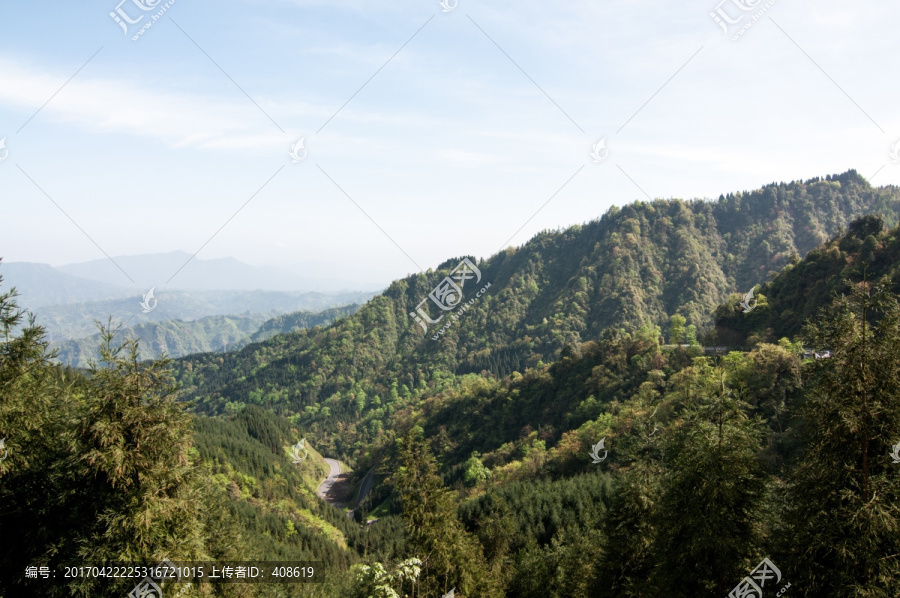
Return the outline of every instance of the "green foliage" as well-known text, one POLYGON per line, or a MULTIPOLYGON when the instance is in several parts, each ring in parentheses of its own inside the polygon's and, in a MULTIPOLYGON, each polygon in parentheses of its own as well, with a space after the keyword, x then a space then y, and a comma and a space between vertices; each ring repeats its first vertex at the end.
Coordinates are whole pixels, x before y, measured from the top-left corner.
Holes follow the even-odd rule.
POLYGON ((658 590, 668 589, 669 595, 689 597, 704 594, 724 596, 731 580, 741 579, 746 563, 760 546, 758 524, 766 480, 757 456, 762 438, 762 428, 749 417, 750 406, 735 396, 733 389, 727 387, 724 371, 710 366, 706 358, 696 358, 694 365, 680 373, 680 383, 694 387, 694 392, 676 407, 680 413, 667 432, 663 448, 663 473, 660 480, 659 502, 653 512, 655 565, 652 580, 658 590), (695 574, 685 578, 684 572, 689 567, 694 568, 695 574))
POLYGON ((454 502, 450 494, 442 486, 435 461, 423 439, 417 431, 409 432, 400 442, 398 449, 399 467, 392 480, 402 504, 410 551, 422 560, 422 572, 419 595, 423 597, 440 596, 454 587, 464 596, 493 596, 497 584, 490 578, 480 545, 463 527, 457 516, 454 502))
MULTIPOLYGON (((408 316, 458 261, 449 260, 434 270, 398 281, 353 314, 329 326, 275 337, 227 355, 196 355, 178 360, 178 377, 199 412, 220 415, 228 402, 253 402, 297 417, 301 426, 319 433, 330 454, 351 460, 364 458, 364 446, 392 443, 390 434, 373 422, 446 389, 448 377, 485 372, 501 377, 565 357, 563 349, 598 340, 606 329, 638 330, 646 326, 665 326, 673 312, 686 321, 680 339, 693 345, 689 330, 702 337, 711 331, 712 313, 735 290, 755 286, 835 234, 855 218, 875 211, 894 224, 900 212, 900 189, 872 187, 853 170, 830 179, 774 184, 752 192, 725 196, 714 202, 670 200, 640 202, 608 212, 599 220, 565 230, 538 234, 521 248, 507 250, 477 264, 483 277, 478 286, 492 285, 437 341, 408 316), (389 397, 395 385, 397 397, 378 406, 350 401, 329 403, 329 397, 353 395, 357 386, 369 396, 389 397)), ((750 316, 762 319, 767 311, 762 303, 750 316)), ((474 298, 475 287, 465 287, 466 301, 474 298)))
POLYGON ((466 462, 464 466, 464 471, 463 478, 467 485, 474 486, 482 483, 488 480, 490 476, 490 471, 485 467, 476 450, 466 462))
POLYGON ((802 261, 798 258, 758 291, 765 297, 765 304, 745 315, 738 306, 739 296, 735 295, 715 311, 716 326, 720 342, 738 347, 751 341, 773 342, 780 338, 797 336, 805 323, 823 308, 830 305, 836 296, 849 293, 856 282, 886 278, 888 287, 894 294, 900 291, 900 227, 887 229, 881 216, 869 215, 852 222, 848 231, 812 251, 802 261))
POLYGON ((356 584, 354 597, 365 598, 404 598, 415 594, 415 586, 421 572, 422 561, 416 558, 412 558, 399 563, 393 570, 389 571, 382 564, 377 562, 370 566, 361 564, 354 566, 355 580, 356 584), (410 590, 409 594, 404 591, 408 583, 410 590))
POLYGON ((786 547, 799 582, 812 593, 825 593, 835 596, 895 597, 900 589, 900 493, 897 483, 897 465, 892 463, 888 454, 900 428, 900 303, 880 285, 873 290, 865 283, 853 286, 851 295, 839 299, 804 329, 804 341, 814 348, 831 348, 833 358, 816 361, 810 370, 810 393, 801 413, 805 422, 802 453, 791 475, 785 502, 785 522, 792 541, 786 547))
MULTIPOLYGON (((853 171, 833 178, 775 185, 709 202, 657 201, 612 209, 601 220, 562 231, 549 231, 477 264, 490 287, 437 342, 425 338, 407 314, 457 262, 399 281, 357 311, 329 325, 276 335, 227 354, 192 355, 174 362, 187 402, 179 402, 165 361, 141 362, 134 344, 103 344, 104 362, 86 375, 55 366, 40 328, 26 323, 9 293, 0 297, 5 340, 0 348, 0 434, 8 437, 9 458, 0 464, 0 595, 14 595, 25 564, 67 559, 180 558, 315 560, 323 562, 333 583, 300 588, 216 587, 216 595, 402 596, 438 598, 455 586, 456 596, 577 597, 658 595, 723 597, 765 556, 771 555, 793 587, 805 595, 892 596, 897 594, 900 517, 889 449, 900 423, 900 312, 895 295, 900 233, 881 224, 896 222, 900 195, 895 188, 873 189, 853 171), (358 523, 314 496, 325 469, 317 451, 349 460, 353 469, 386 480, 355 508, 358 523), (719 342, 750 349, 700 358, 716 304, 719 342), (757 292, 758 308, 743 314, 730 290, 755 286, 782 268, 781 273, 757 292), (838 290, 850 292, 814 322, 799 341, 794 334, 838 290), (848 232, 802 259, 798 257, 868 211, 883 214, 853 221, 848 232), (306 437, 311 458, 293 465, 286 448, 306 437), (890 278, 881 292, 844 282, 876 275, 890 278), (601 463, 592 463, 587 451, 603 437, 610 453, 601 463), (832 359, 804 360, 803 345, 832 350, 832 359), (686 350, 661 350, 663 325, 672 343, 692 345, 686 350)), ((129 589, 96 580, 57 588, 46 595, 125 595, 129 589)))
POLYGON ((112 344, 115 331, 105 328, 102 332, 101 363, 92 364, 82 408, 81 420, 76 430, 79 440, 79 459, 86 468, 85 474, 93 483, 92 491, 98 523, 80 543, 78 556, 83 559, 138 561, 168 554, 190 561, 202 553, 199 531, 191 526, 200 513, 191 477, 193 467, 188 456, 191 443, 190 416, 178 402, 166 360, 139 363, 137 344, 133 340, 117 347, 112 344))
MULTIPOLYGON (((13 330, 22 318, 11 292, 0 296, 4 341, 0 355, 0 378, 3 433, 10 436, 13 458, 3 464, 0 498, 5 506, 0 516, 7 551, 0 560, 0 583, 22 585, 25 566, 40 561, 57 566, 64 562, 157 562, 167 555, 174 560, 197 560, 206 556, 200 513, 200 487, 189 454, 191 432, 185 406, 176 402, 166 362, 139 363, 135 343, 112 346, 113 331, 103 330, 106 343, 101 349, 102 363, 92 368, 89 378, 71 375, 49 364, 42 329, 29 324, 14 337, 13 330)), ((93 595, 123 588, 125 582, 99 578, 83 578, 49 590, 46 595, 93 595)))
MULTIPOLYGON (((271 559, 319 561, 328 569, 333 591, 342 592, 344 572, 365 553, 375 558, 394 559, 403 548, 402 534, 397 534, 390 518, 365 530, 352 523, 339 511, 317 500, 311 490, 324 476, 320 466, 309 462, 303 472, 286 458, 283 447, 295 441, 297 433, 285 419, 251 406, 229 419, 193 418, 177 400, 167 361, 140 361, 136 342, 113 345, 114 330, 104 329, 99 361, 86 376, 54 365, 41 328, 29 323, 11 291, 0 295, 0 430, 9 454, 0 463, 0 525, 4 541, 0 556, 0 595, 90 596, 128 594, 134 581, 95 578, 70 579, 51 586, 23 578, 25 566, 73 564, 156 563, 166 556, 174 561, 271 559)), ((228 584, 217 588, 218 595, 233 596, 243 589, 228 584)), ((269 595, 269 588, 257 586, 258 595, 269 595)))
POLYGON ((686 321, 684 317, 675 313, 669 320, 669 343, 677 345, 684 343, 685 325, 686 321))

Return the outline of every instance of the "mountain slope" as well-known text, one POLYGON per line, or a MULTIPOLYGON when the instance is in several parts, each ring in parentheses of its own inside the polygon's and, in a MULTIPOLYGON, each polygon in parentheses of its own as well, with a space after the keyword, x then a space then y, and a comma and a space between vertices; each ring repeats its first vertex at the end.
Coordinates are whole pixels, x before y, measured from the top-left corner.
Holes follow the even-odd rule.
POLYGON ((837 295, 849 293, 851 285, 862 281, 879 282, 884 276, 891 291, 900 292, 900 228, 887 229, 883 220, 876 216, 867 216, 851 223, 848 230, 784 269, 771 281, 761 286, 756 293, 758 304, 751 312, 745 314, 738 304, 741 298, 733 295, 727 303, 716 310, 716 331, 720 343, 737 346, 758 341, 771 342, 783 337, 792 337, 799 333, 804 322, 831 303, 837 295))
POLYGON ((900 212, 900 189, 872 187, 854 171, 821 180, 773 184, 749 193, 728 194, 715 201, 656 200, 610 209, 601 219, 563 231, 541 233, 520 248, 510 249, 478 263, 482 280, 464 288, 466 302, 474 299, 477 291, 491 285, 464 313, 459 309, 440 323, 453 323, 441 338, 432 341, 439 327, 433 325, 426 334, 408 315, 461 260, 450 259, 434 271, 397 281, 352 316, 328 328, 255 345, 224 357, 194 356, 181 363, 192 371, 185 379, 188 396, 215 412, 227 401, 280 402, 293 411, 328 401, 330 422, 354 417, 354 396, 386 396, 394 383, 409 390, 430 383, 437 372, 460 373, 484 368, 501 375, 557 356, 562 347, 597 338, 604 328, 662 325, 677 312, 701 330, 711 330, 713 312, 733 291, 759 283, 863 214, 878 212, 890 223, 896 223, 900 212))
MULTIPOLYGON (((196 353, 214 353, 241 348, 251 342, 257 342, 280 334, 294 332, 315 326, 327 325, 358 310, 360 306, 355 304, 350 306, 338 307, 319 312, 301 311, 283 315, 268 319, 262 314, 252 314, 240 316, 210 316, 191 321, 179 321, 167 320, 141 323, 125 328, 119 332, 118 338, 136 339, 140 341, 140 355, 142 359, 155 359, 164 353, 173 358, 196 353)), ((99 333, 84 338, 62 341, 50 346, 59 350, 58 358, 61 363, 75 367, 86 367, 89 359, 97 357, 101 340, 99 333)))
POLYGON ((319 312, 300 311, 274 317, 263 323, 251 336, 252 342, 259 342, 280 334, 300 331, 317 326, 326 326, 340 319, 356 313, 360 308, 360 304, 355 304, 323 310, 319 312))

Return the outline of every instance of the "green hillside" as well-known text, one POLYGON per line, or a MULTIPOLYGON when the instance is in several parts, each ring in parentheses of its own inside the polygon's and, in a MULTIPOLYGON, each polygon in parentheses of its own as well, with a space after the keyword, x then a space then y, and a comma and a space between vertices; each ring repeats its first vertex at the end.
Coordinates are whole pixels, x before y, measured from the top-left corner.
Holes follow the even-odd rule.
MULTIPOLYGON (((117 333, 123 337, 140 340, 142 359, 156 359, 164 353, 170 357, 201 353, 220 353, 241 348, 249 343, 264 340, 279 334, 294 332, 308 328, 327 325, 358 310, 360 305, 352 305, 324 310, 320 312, 299 311, 267 319, 264 315, 256 314, 240 316, 212 316, 190 321, 165 320, 157 322, 147 322, 124 328, 117 333)), ((74 367, 86 367, 89 359, 97 359, 101 337, 99 333, 85 338, 54 343, 50 346, 57 350, 59 362, 74 367)))
MULTIPOLYGON (((316 560, 327 574, 326 584, 184 586, 182 596, 303 596, 327 598, 444 598, 563 598, 755 595, 748 578, 768 595, 894 598, 900 594, 900 297, 896 283, 897 228, 898 189, 872 188, 852 172, 827 179, 776 185, 710 202, 655 201, 612 210, 597 222, 539 235, 521 247, 479 262, 480 284, 465 286, 465 299, 491 284, 436 341, 407 315, 461 259, 398 282, 355 312, 325 326, 276 335, 229 353, 189 355, 173 362, 139 359, 135 342, 119 347, 108 334, 100 338, 101 363, 86 374, 54 364, 41 328, 27 325, 13 295, 0 291, 0 431, 7 457, 0 462, 0 596, 126 596, 133 585, 99 577, 49 585, 21 578, 26 565, 84 561, 316 560), (326 469, 323 457, 339 457, 360 474, 374 469, 375 486, 350 518, 313 494, 326 469), (772 280, 757 290, 757 308, 745 314, 735 302, 758 278, 772 280), (707 355, 696 337, 721 343, 728 334, 742 350, 707 355), (305 437, 310 457, 293 464, 288 449, 305 437), (803 347, 830 348, 829 359, 805 359, 803 347)), ((308 321, 283 318, 279 326, 308 321)))
POLYGON ((770 341, 785 336, 793 336, 799 333, 804 322, 833 301, 835 297, 849 293, 853 285, 865 280, 878 282, 884 279, 889 289, 895 292, 900 291, 900 228, 889 229, 882 218, 872 215, 851 223, 846 233, 835 237, 825 244, 810 252, 804 260, 795 262, 784 269, 771 281, 758 288, 758 305, 750 313, 744 314, 738 304, 741 298, 734 296, 715 312, 717 335, 721 343, 738 346, 759 341, 770 341))
POLYGON ((327 326, 333 322, 357 312, 361 306, 357 304, 325 309, 319 312, 299 311, 274 317, 266 321, 251 335, 250 340, 257 342, 266 340, 278 334, 296 332, 318 326, 327 326))
MULTIPOLYGON (((192 321, 166 321, 142 323, 120 330, 118 334, 126 337, 140 340, 142 350, 141 355, 143 359, 156 359, 164 353, 170 356, 175 357, 196 353, 222 352, 229 348, 236 348, 246 345, 250 340, 251 336, 265 320, 265 316, 212 316, 192 321)), ((86 367, 89 359, 98 359, 98 348, 100 344, 100 333, 85 338, 54 343, 53 348, 57 349, 59 362, 74 367, 86 367)))
POLYGON ((712 313, 736 290, 747 289, 773 276, 778 270, 841 231, 852 219, 870 212, 882 213, 887 222, 898 222, 900 189, 874 188, 852 171, 822 180, 774 184, 752 192, 731 194, 714 201, 660 200, 614 208, 597 221, 558 232, 543 232, 518 249, 510 249, 478 263, 482 278, 476 289, 465 288, 467 301, 489 282, 492 286, 436 341, 437 325, 426 334, 409 315, 462 258, 450 259, 434 271, 397 281, 352 316, 331 327, 264 342, 225 356, 199 355, 178 360, 178 375, 187 396, 204 413, 223 413, 227 404, 255 403, 299 416, 305 426, 318 432, 336 455, 355 457, 378 436, 377 422, 362 430, 358 422, 364 413, 373 412, 376 420, 400 407, 398 401, 439 391, 442 377, 487 371, 501 376, 557 358, 564 347, 595 339, 607 328, 635 329, 649 325, 665 326, 672 314, 680 314, 701 333, 712 331, 712 313), (344 432, 340 439, 329 436, 339 425, 344 432))

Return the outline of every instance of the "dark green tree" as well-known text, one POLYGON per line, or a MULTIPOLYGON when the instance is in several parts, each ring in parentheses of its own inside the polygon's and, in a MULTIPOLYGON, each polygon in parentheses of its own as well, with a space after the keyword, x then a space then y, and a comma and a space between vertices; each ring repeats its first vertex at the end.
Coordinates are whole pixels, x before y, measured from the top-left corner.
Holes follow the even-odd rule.
POLYGON ((791 540, 784 549, 790 556, 789 574, 811 595, 884 598, 900 595, 900 491, 898 467, 889 456, 891 445, 900 441, 900 307, 896 297, 883 287, 862 283, 853 286, 851 294, 840 298, 804 329, 805 343, 819 351, 830 350, 832 358, 814 360, 809 373, 810 393, 801 413, 805 422, 801 454, 789 480, 786 498, 786 536, 791 540))
POLYGON ((463 527, 457 515, 456 506, 451 493, 445 489, 437 472, 437 464, 420 429, 415 429, 398 441, 399 467, 391 480, 400 498, 407 525, 406 531, 412 557, 421 558, 420 597, 425 598, 438 597, 455 587, 456 595, 464 597, 495 596, 501 591, 496 581, 490 577, 481 546, 463 527))
POLYGON ((660 497, 661 468, 659 442, 661 436, 660 419, 661 395, 659 390, 666 383, 662 372, 654 369, 635 395, 625 403, 616 415, 614 446, 614 459, 626 467, 618 475, 612 490, 607 496, 607 512, 602 524, 602 556, 596 571, 592 594, 601 597, 616 597, 635 598, 646 595, 650 591, 648 582, 654 565, 653 545, 655 526, 652 516, 660 497))
POLYGON ((749 571, 748 564, 757 556, 761 540, 759 527, 765 481, 758 455, 762 436, 760 423, 749 416, 749 406, 727 385, 724 370, 711 365, 706 357, 694 359, 694 365, 682 372, 682 384, 691 389, 690 396, 681 406, 683 410, 667 435, 664 445, 664 468, 659 503, 652 513, 656 531, 654 542, 655 567, 653 577, 656 590, 672 596, 694 597, 700 595, 709 595, 721 598, 749 571))

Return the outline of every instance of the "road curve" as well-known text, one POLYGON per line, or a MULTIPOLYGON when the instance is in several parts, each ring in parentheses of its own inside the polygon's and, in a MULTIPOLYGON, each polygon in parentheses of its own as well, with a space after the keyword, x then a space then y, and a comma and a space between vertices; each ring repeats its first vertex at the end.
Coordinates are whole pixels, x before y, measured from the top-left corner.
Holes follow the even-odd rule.
POLYGON ((334 459, 324 458, 324 460, 329 466, 330 470, 328 475, 320 484, 316 492, 319 497, 328 502, 334 504, 334 501, 330 498, 330 493, 333 486, 338 479, 341 473, 341 467, 340 462, 334 459))

